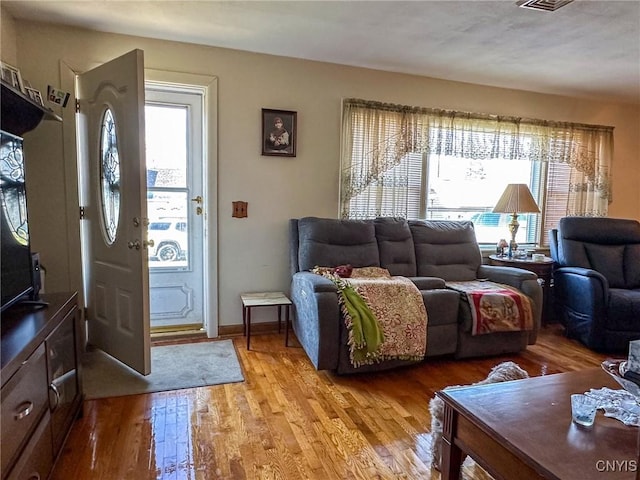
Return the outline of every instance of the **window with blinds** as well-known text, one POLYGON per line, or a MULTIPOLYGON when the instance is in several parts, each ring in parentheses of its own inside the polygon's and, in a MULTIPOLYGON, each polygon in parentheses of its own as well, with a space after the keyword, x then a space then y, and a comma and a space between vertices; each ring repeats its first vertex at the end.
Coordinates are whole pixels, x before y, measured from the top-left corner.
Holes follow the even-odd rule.
POLYGON ((542 219, 541 245, 549 245, 549 230, 556 228, 560 219, 565 216, 568 208, 571 166, 565 163, 547 163, 548 169, 545 197, 542 210, 543 214, 542 219))
POLYGON ((346 99, 343 104, 343 119, 341 145, 340 217, 361 219, 389 216, 417 219, 473 220, 478 243, 490 245, 510 236, 507 228, 511 215, 494 213, 493 209, 508 184, 527 184, 540 210, 539 214, 518 213, 519 228, 515 241, 521 245, 549 245, 549 230, 556 227, 560 218, 570 215, 606 216, 611 194, 610 169, 613 146, 613 127, 479 114, 398 105, 355 99, 346 99))
POLYGON ((373 218, 377 216, 399 216, 411 219, 458 220, 473 220, 478 243, 495 245, 499 239, 510 237, 507 226, 511 215, 492 213, 493 208, 508 183, 527 183, 543 214, 521 214, 518 218, 520 225, 516 239, 519 244, 535 244, 548 245, 549 239, 548 231, 556 226, 560 218, 566 215, 568 198, 570 166, 563 163, 545 163, 522 160, 506 160, 494 159, 476 160, 422 153, 411 153, 402 157, 400 162, 350 200, 350 218, 373 218))
POLYGON ((412 153, 404 156, 398 164, 381 175, 379 179, 375 180, 360 193, 351 198, 349 218, 361 219, 372 218, 379 216, 404 217, 416 219, 425 217, 425 210, 426 172, 424 155, 417 153, 412 153))

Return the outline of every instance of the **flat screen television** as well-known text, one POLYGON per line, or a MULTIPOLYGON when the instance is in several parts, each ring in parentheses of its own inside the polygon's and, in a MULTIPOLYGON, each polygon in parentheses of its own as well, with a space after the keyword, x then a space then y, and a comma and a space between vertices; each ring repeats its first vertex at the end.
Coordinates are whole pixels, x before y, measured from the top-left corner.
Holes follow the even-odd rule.
POLYGON ((0 130, 0 214, 1 242, 0 249, 1 264, 0 268, 1 276, 0 294, 2 311, 22 300, 33 300, 33 270, 28 227, 28 217, 22 139, 0 130))

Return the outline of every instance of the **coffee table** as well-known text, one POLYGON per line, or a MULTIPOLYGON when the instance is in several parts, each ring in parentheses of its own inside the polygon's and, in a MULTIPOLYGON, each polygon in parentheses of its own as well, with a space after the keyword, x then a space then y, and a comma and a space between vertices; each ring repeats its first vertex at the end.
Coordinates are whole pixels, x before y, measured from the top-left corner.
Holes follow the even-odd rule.
POLYGON ((581 371, 550 375, 503 383, 447 389, 436 393, 444 402, 442 465, 442 480, 458 480, 464 453, 468 454, 497 480, 556 479, 634 479, 639 468, 637 447, 638 428, 626 426, 618 420, 606 417, 599 410, 594 425, 591 429, 580 428, 571 422, 570 394, 606 386, 617 390, 620 386, 598 367, 581 371))

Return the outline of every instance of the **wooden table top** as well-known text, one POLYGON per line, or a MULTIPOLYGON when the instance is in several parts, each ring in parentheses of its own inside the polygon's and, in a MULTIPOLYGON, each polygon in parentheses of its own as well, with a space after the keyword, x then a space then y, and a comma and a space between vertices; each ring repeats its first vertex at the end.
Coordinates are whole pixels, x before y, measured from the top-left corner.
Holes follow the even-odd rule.
POLYGON ((15 373, 19 367, 37 347, 53 330, 59 324, 51 320, 71 310, 77 301, 77 292, 53 293, 41 295, 42 301, 47 303, 47 307, 41 307, 29 304, 17 304, 2 313, 0 354, 1 360, 1 375, 3 383, 15 373))
POLYGON ((244 307, 265 306, 292 305, 292 301, 282 292, 257 292, 255 293, 241 293, 241 299, 244 307))
POLYGON ((489 259, 496 262, 517 264, 534 265, 551 265, 556 262, 550 257, 545 256, 542 260, 537 261, 532 259, 532 257, 514 257, 510 258, 507 256, 502 256, 495 254, 491 254, 493 255, 489 255, 489 259))
POLYGON ((619 389, 619 385, 599 368, 538 377, 517 381, 471 387, 452 388, 437 393, 442 399, 510 452, 516 455, 546 478, 569 479, 573 478, 634 479, 638 463, 638 428, 626 426, 620 421, 607 417, 599 409, 593 429, 582 429, 571 422, 570 395, 604 387, 619 389))

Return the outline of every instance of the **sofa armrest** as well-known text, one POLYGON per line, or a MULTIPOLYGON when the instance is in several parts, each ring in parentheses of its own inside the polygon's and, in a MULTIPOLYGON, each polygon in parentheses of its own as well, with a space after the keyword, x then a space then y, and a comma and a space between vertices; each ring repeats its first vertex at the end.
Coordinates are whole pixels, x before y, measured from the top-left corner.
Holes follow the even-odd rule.
POLYGON ((335 370, 338 365, 340 342, 340 324, 341 320, 337 289, 333 282, 319 275, 308 272, 298 272, 293 275, 291 287, 291 299, 293 303, 295 312, 292 325, 297 338, 317 370, 335 370))
POLYGON ((415 284, 418 289, 422 291, 425 290, 442 289, 446 287, 445 282, 443 279, 436 277, 409 277, 411 281, 415 284))
POLYGON ((556 302, 562 309, 563 315, 571 315, 571 322, 566 324, 568 335, 578 337, 593 349, 598 350, 604 347, 605 331, 608 320, 607 313, 609 298, 609 285, 607 279, 597 271, 590 269, 578 267, 559 267, 554 273, 554 297, 556 302))
POLYGON ((531 299, 534 328, 529 334, 528 343, 533 345, 537 340, 537 335, 541 325, 543 305, 543 295, 542 288, 538 281, 538 277, 535 273, 522 269, 514 267, 481 265, 478 270, 478 278, 487 278, 491 281, 508 285, 516 288, 531 299))
POLYGON ((538 276, 534 273, 520 268, 513 267, 499 266, 481 265, 478 270, 478 278, 486 278, 491 281, 512 286, 521 290, 523 282, 530 280, 537 280, 538 276))
POLYGON ((556 299, 560 304, 568 307, 575 311, 585 315, 592 316, 597 319, 601 318, 604 320, 602 313, 605 309, 609 296, 609 287, 607 279, 597 271, 590 269, 578 267, 560 267, 554 271, 554 286, 556 299))
POLYGON ((307 291, 308 293, 327 292, 337 293, 337 287, 332 281, 318 274, 307 271, 298 272, 293 275, 293 283, 299 287, 307 291))
POLYGON ((554 276, 559 275, 567 274, 578 277, 582 277, 591 279, 594 281, 599 282, 602 286, 602 288, 606 288, 607 294, 609 288, 607 279, 600 273, 598 271, 586 268, 569 266, 566 266, 557 268, 554 272, 554 276))

